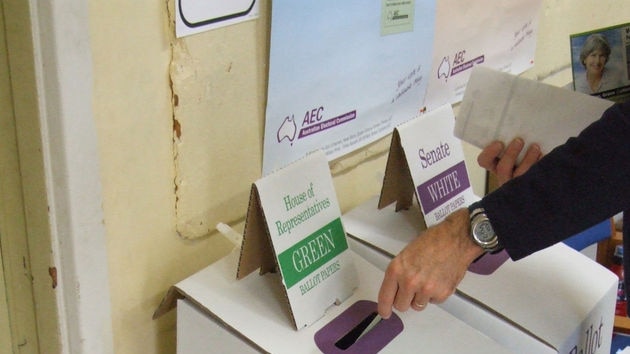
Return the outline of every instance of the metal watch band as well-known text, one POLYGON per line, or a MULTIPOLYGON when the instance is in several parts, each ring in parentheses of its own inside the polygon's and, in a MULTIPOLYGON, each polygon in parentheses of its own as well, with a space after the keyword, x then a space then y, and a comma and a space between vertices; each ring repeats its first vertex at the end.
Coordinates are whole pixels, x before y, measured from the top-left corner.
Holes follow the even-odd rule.
POLYGON ((500 251, 502 247, 489 219, 486 214, 484 209, 480 202, 475 202, 469 206, 471 230, 470 236, 474 242, 485 250, 486 252, 493 253, 500 251))

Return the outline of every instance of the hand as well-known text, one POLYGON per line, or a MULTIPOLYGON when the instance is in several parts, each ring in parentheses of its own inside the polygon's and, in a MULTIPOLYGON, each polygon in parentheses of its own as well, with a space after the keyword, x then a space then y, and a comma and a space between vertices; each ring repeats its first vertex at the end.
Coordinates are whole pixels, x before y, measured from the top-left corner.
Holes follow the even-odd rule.
POLYGON ((478 156, 477 160, 479 165, 497 176, 497 180, 500 186, 513 178, 523 174, 535 163, 542 158, 543 155, 539 145, 534 143, 529 146, 523 158, 520 162, 517 161, 518 157, 525 145, 524 141, 520 138, 516 138, 505 148, 504 143, 500 141, 495 141, 485 147, 478 156))
POLYGON ((465 274, 468 267, 474 260, 484 253, 483 249, 472 241, 469 235, 470 231, 469 212, 465 207, 454 212, 443 221, 431 227, 410 243, 391 261, 386 271, 378 296, 378 312, 384 318, 389 318, 392 311, 392 306, 398 310, 405 311, 410 307, 418 311, 423 310, 428 303, 441 303, 454 293, 457 286, 465 274))

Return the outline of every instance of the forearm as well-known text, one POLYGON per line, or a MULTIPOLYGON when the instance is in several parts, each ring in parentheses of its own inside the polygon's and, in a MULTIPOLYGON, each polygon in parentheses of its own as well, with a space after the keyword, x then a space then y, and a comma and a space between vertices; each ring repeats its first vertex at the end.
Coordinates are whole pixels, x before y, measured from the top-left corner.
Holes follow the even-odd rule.
POLYGON ((503 245, 513 259, 518 259, 558 242, 603 220, 628 207, 630 203, 630 173, 627 166, 630 161, 630 104, 612 106, 602 118, 583 131, 577 138, 573 138, 548 154, 523 175, 510 181, 494 192, 483 198, 482 203, 503 245))

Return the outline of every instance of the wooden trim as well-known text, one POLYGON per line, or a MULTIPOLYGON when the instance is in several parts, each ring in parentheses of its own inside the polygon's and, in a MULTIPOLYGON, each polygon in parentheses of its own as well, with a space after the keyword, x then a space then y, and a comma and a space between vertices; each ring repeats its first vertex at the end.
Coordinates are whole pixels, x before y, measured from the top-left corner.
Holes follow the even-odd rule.
POLYGON ((630 334, 630 317, 619 316, 615 316, 614 325, 614 332, 621 333, 630 334))
MULTIPOLYGON (((611 266, 615 248, 618 245, 622 243, 622 232, 617 231, 615 228, 614 222, 611 222, 611 237, 607 239, 603 240, 598 243, 596 261, 609 269, 611 266)), ((615 316, 614 325, 614 332, 621 333, 630 334, 630 318, 623 316, 615 316)))
POLYGON ((16 124, 21 115, 21 105, 28 94, 20 89, 28 82, 29 74, 18 72, 32 57, 22 46, 25 38, 31 35, 24 23, 28 23, 28 2, 1 2, 0 7, 0 86, 0 107, 4 107, 0 113, 0 195, 0 265, 0 292, 0 318, 0 352, 28 352, 37 353, 41 349, 38 345, 38 330, 34 298, 33 281, 35 277, 32 272, 29 240, 27 233, 20 155, 16 124), (18 21, 22 27, 16 27, 18 21))

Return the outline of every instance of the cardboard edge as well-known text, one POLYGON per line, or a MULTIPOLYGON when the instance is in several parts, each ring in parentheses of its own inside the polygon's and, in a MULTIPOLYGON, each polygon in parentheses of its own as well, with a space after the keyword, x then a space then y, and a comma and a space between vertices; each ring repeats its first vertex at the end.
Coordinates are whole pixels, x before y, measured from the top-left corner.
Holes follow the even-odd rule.
POLYGON ((191 297, 183 290, 174 285, 170 287, 167 293, 153 315, 154 320, 169 312, 171 310, 177 307, 177 302, 180 300, 185 300, 198 309, 204 314, 212 318, 212 320, 229 332, 246 343, 259 352, 268 352, 235 328, 228 324, 202 304, 191 297))
POLYGON ((175 286, 171 286, 152 315, 152 319, 155 320, 167 313, 171 310, 176 307, 177 300, 185 298, 185 295, 175 286))
POLYGON ((383 248, 382 248, 367 241, 366 241, 358 236, 354 235, 355 234, 347 233, 348 237, 350 237, 355 241, 375 251, 380 254, 390 258, 394 258, 396 255, 391 253, 383 248))
MULTIPOLYGON (((283 307, 288 315, 290 320, 293 325, 295 330, 301 329, 298 327, 294 312, 290 302, 289 296, 281 275, 279 272, 277 277, 273 277, 272 281, 276 282, 276 286, 281 290, 282 295, 282 299, 277 299, 280 301, 284 300, 284 305, 283 307)), ((271 250, 274 252, 274 257, 275 257, 275 251, 271 250)), ((268 241, 271 243, 271 240, 268 241)), ((276 260, 277 258, 273 258, 276 260)))
MULTIPOLYGON (((251 189, 250 198, 243 237, 243 241, 240 253, 237 268, 236 277, 239 281, 259 268, 260 277, 266 273, 275 273, 278 268, 275 251, 271 245, 272 243, 271 236, 268 234, 266 221, 260 200, 257 187, 253 182, 251 189)), ((293 326, 298 330, 296 319, 291 307, 288 295, 287 290, 280 279, 276 285, 282 288, 283 298, 284 303, 293 326)))
POLYGON ((260 275, 264 274, 268 272, 274 272, 276 266, 273 254, 273 250, 270 246, 270 241, 266 231, 266 226, 264 222, 264 217, 256 185, 257 184, 253 183, 251 189, 242 243, 236 275, 236 279, 241 279, 260 268, 260 275))
POLYGON ((398 132, 398 127, 393 130, 386 167, 385 174, 378 203, 378 209, 381 209, 396 201, 396 211, 407 209, 412 205, 415 193, 411 173, 407 164, 405 154, 401 144, 400 136, 398 132))
MULTIPOLYGON (((601 307, 603 309, 603 304, 609 302, 611 308, 607 311, 599 311, 600 314, 599 319, 600 323, 604 327, 599 329, 601 336, 605 328, 606 332, 606 335, 613 335, 615 332, 615 308, 617 293, 617 279, 614 279, 614 282, 611 282, 611 286, 599 300, 595 306, 582 321, 576 331, 584 333, 591 330, 591 336, 597 332, 593 326, 597 320, 594 314, 597 314, 596 310, 601 307)), ((576 347, 560 348, 568 353, 581 352, 587 352, 589 347, 596 341, 592 338, 591 341, 585 340, 584 342, 572 343, 576 347)), ((610 346, 606 347, 597 347, 602 353, 606 353, 610 352, 610 346)), ((606 344, 612 344, 612 340, 606 344)), ((594 345, 591 349, 595 349, 594 345)))
POLYGON ((183 300, 189 301, 190 305, 197 306, 200 311, 204 314, 208 315, 218 325, 224 328, 228 332, 232 333, 235 337, 240 339, 251 347, 257 351, 261 353, 268 353, 268 351, 261 347, 254 341, 239 331, 239 330, 225 322, 219 317, 197 302, 186 296, 183 300))
POLYGON ((492 308, 488 305, 482 301, 481 301, 459 289, 456 289, 455 294, 466 301, 508 324, 513 327, 519 330, 526 335, 532 338, 550 348, 554 350, 558 351, 559 349, 548 341, 543 338, 522 325, 509 318, 505 315, 492 308))

